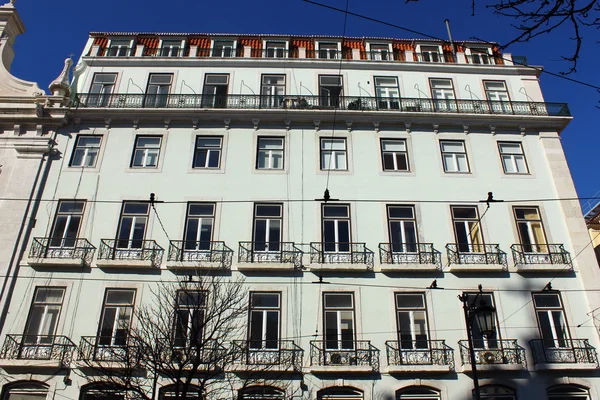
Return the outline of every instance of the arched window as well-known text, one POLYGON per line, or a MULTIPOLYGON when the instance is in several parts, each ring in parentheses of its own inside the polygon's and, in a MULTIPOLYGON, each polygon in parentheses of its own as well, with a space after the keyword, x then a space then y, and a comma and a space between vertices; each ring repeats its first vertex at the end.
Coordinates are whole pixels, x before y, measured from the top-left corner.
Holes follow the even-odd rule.
POLYGON ((318 393, 318 400, 352 400, 363 399, 363 392, 357 389, 349 387, 335 387, 331 388, 327 388, 322 390, 318 393))
POLYGON ((255 386, 246 388, 240 391, 240 400, 284 400, 284 392, 281 390, 274 387, 266 386, 255 386))
POLYGON ((126 391, 121 388, 104 383, 92 383, 82 387, 80 395, 80 400, 126 400, 126 391))
POLYGON ((575 385, 557 385, 547 389, 547 395, 549 400, 590 400, 591 398, 587 389, 581 386, 575 385))
POLYGON ((441 400, 440 392, 437 390, 429 387, 423 386, 412 386, 405 388, 401 389, 396 392, 396 400, 441 400))
POLYGON ((2 398, 2 400, 46 400, 48 392, 48 386, 39 382, 33 381, 22 381, 14 383, 5 386, 2 398))
MULTIPOLYGON (((172 400, 178 398, 183 400, 182 393, 182 388, 179 389, 179 397, 177 397, 177 392, 176 385, 170 385, 162 388, 160 392, 159 400, 172 400)), ((194 385, 190 385, 187 390, 185 399, 194 400, 198 400, 202 398, 201 393, 201 389, 194 385)))
POLYGON ((480 388, 480 394, 482 400, 516 400, 515 391, 509 387, 497 385, 485 385, 480 388))

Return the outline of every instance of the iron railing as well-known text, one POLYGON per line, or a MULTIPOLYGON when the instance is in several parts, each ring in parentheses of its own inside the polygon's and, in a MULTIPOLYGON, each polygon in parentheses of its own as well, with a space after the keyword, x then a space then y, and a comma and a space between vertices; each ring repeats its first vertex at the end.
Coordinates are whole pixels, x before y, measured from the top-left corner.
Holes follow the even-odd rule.
POLYGON ((596 349, 590 345, 588 339, 535 339, 530 341, 530 345, 533 353, 534 364, 548 364, 552 363, 577 364, 595 364, 598 368, 598 361, 596 349))
POLYGON ((478 65, 494 65, 495 63, 494 57, 492 55, 485 53, 477 53, 479 54, 465 55, 466 59, 469 64, 478 65))
POLYGON ((288 109, 331 109, 361 111, 383 111, 425 113, 494 114, 505 115, 542 116, 571 116, 567 103, 499 101, 456 99, 402 98, 395 99, 393 108, 389 106, 389 98, 382 98, 366 96, 319 96, 285 95, 282 102, 268 101, 273 96, 245 94, 167 94, 115 93, 100 94, 96 93, 83 93, 78 95, 77 106, 92 108, 190 108, 265 109, 281 108, 288 109), (151 97, 153 101, 147 101, 146 97, 151 97))
POLYGON ((93 258, 96 247, 91 244, 87 239, 79 238, 68 239, 47 237, 47 238, 36 237, 33 240, 29 255, 30 258, 71 259, 81 259, 85 265, 90 265, 93 258))
MULTIPOLYGON (((494 346, 488 346, 488 348, 474 348, 475 361, 477 365, 482 364, 493 364, 497 365, 502 364, 510 364, 521 365, 522 369, 526 369, 526 354, 525 350, 522 346, 518 345, 517 340, 509 339, 503 340, 494 340, 494 346)), ((460 340, 459 345, 462 365, 471 364, 470 353, 469 354, 468 340, 460 340)))
POLYGON ((300 268, 302 264, 302 256, 303 252, 295 246, 294 242, 273 242, 269 243, 263 242, 239 242, 238 257, 238 262, 243 263, 289 263, 293 264, 295 268, 300 268))
POLYGON ((310 242, 310 257, 311 263, 328 264, 346 263, 351 264, 365 264, 372 269, 374 262, 374 252, 367 248, 365 243, 333 242, 310 242))
POLYGON ((563 244, 524 244, 513 244, 511 247, 513 258, 516 265, 535 264, 566 264, 571 265, 571 258, 570 253, 566 251, 563 244))
POLYGON ((6 336, 0 355, 0 358, 4 359, 21 360, 53 360, 60 361, 62 366, 68 366, 72 359, 76 346, 68 337, 59 335, 18 335, 10 334, 6 336))
POLYGON ((441 63, 453 62, 446 53, 432 52, 418 53, 414 52, 415 55, 418 62, 441 63))
POLYGON ((348 59, 352 59, 352 50, 342 50, 342 51, 331 49, 326 49, 310 50, 306 49, 306 58, 312 58, 333 60, 348 59))
POLYGON ((145 240, 107 239, 102 239, 99 249, 98 260, 123 260, 146 261, 151 261, 153 267, 159 267, 161 263, 164 249, 153 240, 145 240))
POLYGON ((203 262, 220 263, 223 268, 227 269, 231 268, 233 255, 233 250, 227 246, 223 241, 191 241, 171 240, 170 242, 167 261, 194 262, 203 262))
POLYGON ((339 342, 330 343, 327 341, 310 341, 311 350, 310 351, 311 365, 316 366, 370 366, 375 372, 379 371, 380 366, 379 355, 380 351, 368 341, 364 340, 353 341, 353 340, 341 342, 343 348, 339 349, 329 347, 338 347, 339 342))
POLYGON ((135 47, 112 46, 113 47, 101 47, 98 54, 107 57, 127 57, 135 55, 135 47))
POLYGON ((448 260, 450 264, 483 264, 498 265, 507 267, 507 259, 506 254, 500 249, 498 244, 478 244, 456 243, 450 243, 446 245, 448 260))
POLYGON ((394 51, 395 52, 385 51, 372 50, 370 51, 360 51, 361 59, 377 61, 405 61, 404 52, 394 51))
POLYGON ((214 47, 212 48, 198 48, 196 53, 196 57, 209 58, 224 58, 239 57, 243 56, 243 51, 244 51, 243 47, 238 48, 218 47, 214 47))
POLYGON ((225 363, 229 358, 228 350, 215 339, 200 339, 197 344, 189 344, 185 346, 177 346, 173 347, 171 343, 165 343, 164 348, 168 353, 163 355, 163 359, 169 362, 176 363, 182 365, 195 365, 204 366, 204 369, 222 369, 225 363))
POLYGON ((249 367, 266 368, 271 367, 290 368, 296 371, 302 369, 303 352, 305 351, 297 345, 293 340, 267 341, 264 343, 260 340, 256 341, 250 340, 232 341, 233 349, 232 348, 233 357, 233 362, 249 367))
POLYGON ((414 365, 431 365, 448 366, 451 371, 455 370, 454 354, 454 350, 446 344, 444 340, 402 340, 400 341, 386 341, 387 364, 391 366, 414 365))
POLYGON ((167 46, 165 47, 144 47, 143 56, 146 57, 181 57, 189 55, 189 49, 185 48, 177 47, 171 47, 167 46))
POLYGON ((109 336, 82 336, 78 350, 78 359, 89 362, 93 361, 122 362, 131 363, 135 364, 139 358, 139 351, 133 343, 132 337, 124 336, 113 337, 109 336))
POLYGON ((441 253, 433 247, 433 243, 380 243, 379 248, 380 262, 384 264, 436 264, 441 269, 441 253))
POLYGON ((293 56, 293 50, 291 51, 287 49, 283 48, 265 48, 261 50, 262 59, 263 58, 287 58, 291 56, 293 56))

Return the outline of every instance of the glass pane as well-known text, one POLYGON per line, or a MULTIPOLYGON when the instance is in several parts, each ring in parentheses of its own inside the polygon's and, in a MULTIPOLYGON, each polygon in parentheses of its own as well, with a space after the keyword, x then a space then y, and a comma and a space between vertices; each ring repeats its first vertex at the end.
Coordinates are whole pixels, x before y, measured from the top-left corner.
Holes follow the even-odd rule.
POLYGON ((336 152, 335 153, 335 169, 344 170, 346 169, 346 155, 345 151, 338 151, 336 152))
POLYGON ((522 154, 521 148, 520 144, 516 143, 501 143, 499 144, 501 153, 506 154, 522 154))
POLYGON ((264 169, 268 167, 268 161, 269 153, 265 151, 259 151, 257 157, 257 168, 262 169, 264 169))
POLYGON ((345 150, 345 139, 321 139, 321 148, 324 150, 345 150))
POLYGON ((219 166, 220 151, 216 150, 210 150, 209 153, 208 167, 211 168, 218 168, 219 166))
POLYGON ((353 315, 353 311, 340 311, 340 325, 342 341, 341 346, 344 349, 354 349, 354 336, 353 315))
POLYGON ((349 251, 350 236, 349 221, 338 221, 338 233, 339 251, 349 251))
MULTIPOLYGON (((432 79, 430 80, 431 84, 431 88, 440 88, 451 89, 451 91, 453 87, 452 85, 452 81, 448 79, 432 79)), ((433 48, 434 50, 432 50, 437 52, 437 48, 433 48)), ((422 49, 426 49, 423 46, 422 49)))
POLYGON ((424 308, 424 299, 423 295, 419 294, 396 294, 397 306, 399 308, 424 308))
POLYGON ((326 217, 340 217, 347 218, 349 213, 348 207, 346 206, 333 206, 329 205, 323 207, 323 215, 326 217))
POLYGON ((252 307, 271 308, 279 308, 279 294, 271 293, 269 294, 265 293, 252 293, 251 305, 252 307))
POLYGON ((199 137, 197 140, 197 147, 211 147, 220 148, 221 144, 221 138, 211 138, 213 137, 207 138, 203 137, 199 137))
POLYGON ((250 342, 249 344, 250 348, 262 348, 262 343, 263 331, 262 333, 264 311, 253 311, 251 314, 251 318, 249 330, 250 331, 249 338, 250 342))
POLYGON ((60 288, 39 288, 36 290, 35 301, 37 303, 53 303, 58 304, 62 303, 63 293, 64 295, 64 289, 60 288))
POLYGON ((196 243, 198 236, 199 219, 195 218, 189 218, 187 222, 186 229, 185 242, 186 240, 185 247, 187 249, 196 249, 196 243))
POLYGON ((352 294, 344 293, 337 294, 337 293, 328 293, 324 295, 325 303, 325 308, 351 308, 353 303, 353 298, 352 294))
POLYGON ((192 204, 190 204, 189 209, 189 215, 200 216, 212 216, 214 213, 214 204, 196 203, 192 204))
POLYGON ((59 212, 62 213, 82 213, 84 206, 85 203, 81 201, 61 201, 59 207, 59 212))
POLYGON ((207 167, 206 163, 208 154, 208 150, 197 150, 195 155, 194 166, 196 168, 205 168, 207 167))
POLYGON ((325 335, 325 349, 338 349, 338 318, 337 320, 338 315, 336 311, 329 311, 325 313, 325 329, 324 327, 325 335))
POLYGON ((540 219, 539 215, 538 210, 537 208, 515 208, 515 213, 517 217, 517 219, 534 220, 538 220, 540 219))
POLYGON ((255 250, 260 251, 264 251, 266 248, 266 244, 265 246, 266 240, 267 224, 267 220, 255 220, 255 228, 253 240, 255 248, 255 250))
POLYGON ((336 247, 335 244, 336 240, 335 233, 335 221, 323 221, 323 233, 324 251, 335 251, 336 247))
POLYGON ((388 209, 389 217, 394 218, 404 218, 411 219, 414 217, 413 212, 414 211, 412 207, 407 207, 390 206, 388 209))
POLYGON ((132 305, 135 291, 131 290, 108 290, 107 293, 106 303, 111 304, 132 305))
POLYGON ((280 247, 280 241, 281 229, 280 224, 282 223, 278 220, 270 220, 269 229, 269 246, 268 250, 273 251, 279 251, 280 247))
POLYGON ((80 147, 97 147, 100 145, 101 137, 95 136, 81 136, 78 138, 78 142, 77 146, 80 147))
POLYGON ((519 156, 514 156, 517 167, 518 172, 522 173, 526 173, 527 171, 527 166, 525 160, 526 159, 522 156, 518 155, 519 156))
POLYGON ((463 153, 464 151, 464 143, 462 142, 441 142, 442 151, 444 152, 448 152, 463 153))
POLYGON ((280 151, 273 151, 272 154, 272 168, 277 169, 282 169, 283 167, 283 153, 280 151))
POLYGON ((123 213, 126 214, 138 214, 145 215, 149 212, 148 211, 149 204, 139 203, 133 203, 127 202, 129 203, 125 203, 123 213))
POLYGON ((332 164, 332 160, 331 153, 329 152, 322 152, 321 159, 321 169, 334 169, 335 166, 332 164))
POLYGON ((278 348, 279 330, 279 313, 276 311, 271 311, 266 313, 267 318, 266 325, 266 348, 278 348))
POLYGON ((406 145, 404 141, 396 140, 398 141, 391 141, 385 140, 387 141, 382 141, 382 146, 384 151, 402 151, 402 152, 406 150, 406 145))
POLYGON ((161 138, 157 137, 138 137, 137 142, 137 147, 140 148, 155 148, 160 147, 160 144, 161 138))
POLYGON ((513 158, 512 156, 508 156, 504 155, 506 156, 502 156, 502 160, 505 173, 514 173, 518 172, 515 167, 515 165, 513 162, 513 158))
POLYGON ((375 85, 378 86, 393 86, 393 87, 397 86, 397 79, 394 77, 376 77, 375 80, 375 85))
POLYGON ((387 170, 395 170, 396 168, 394 161, 395 161, 395 157, 394 159, 395 154, 393 153, 384 153, 383 155, 383 159, 384 169, 387 170))
POLYGON ((466 156, 463 154, 457 154, 456 156, 456 160, 458 168, 457 170, 460 172, 468 172, 468 166, 466 156))
POLYGON ((150 84, 170 84, 172 79, 172 75, 168 74, 151 74, 149 80, 150 84))
POLYGON ((283 139, 275 138, 260 138, 259 141, 259 149, 282 149, 283 147, 283 139))
POLYGON ((561 304, 559 296, 556 294, 534 294, 534 300, 535 306, 539 308, 560 308, 561 304))
POLYGON ((277 217, 281 216, 281 206, 279 205, 257 205, 256 208, 256 216, 266 217, 271 216, 277 217))
POLYGON ((453 214, 453 218, 458 219, 476 219, 477 217, 477 213, 476 208, 472 207, 453 207, 452 210, 453 214))
POLYGON ((226 85, 228 82, 228 75, 206 75, 206 84, 219 84, 226 85))
POLYGON ((487 91, 488 90, 506 90, 504 82, 486 81, 484 81, 484 85, 487 91))
POLYGON ((93 82, 96 83, 114 84, 116 80, 116 74, 95 74, 93 82))

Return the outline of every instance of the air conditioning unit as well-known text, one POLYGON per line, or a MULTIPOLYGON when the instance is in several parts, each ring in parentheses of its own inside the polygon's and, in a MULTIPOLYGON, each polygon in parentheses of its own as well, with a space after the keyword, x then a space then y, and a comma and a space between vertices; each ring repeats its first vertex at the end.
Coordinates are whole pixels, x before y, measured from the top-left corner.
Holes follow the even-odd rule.
POLYGON ((490 364, 495 363, 496 359, 494 353, 487 351, 489 352, 486 352, 482 353, 481 358, 482 362, 488 364, 490 364))

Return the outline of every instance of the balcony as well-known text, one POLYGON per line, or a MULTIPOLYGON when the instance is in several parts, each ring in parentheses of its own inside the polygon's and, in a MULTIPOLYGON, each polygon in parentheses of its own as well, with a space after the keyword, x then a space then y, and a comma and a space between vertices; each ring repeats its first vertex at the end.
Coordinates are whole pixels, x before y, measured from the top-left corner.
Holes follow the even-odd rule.
POLYGON ((235 49, 231 47, 216 47, 212 48, 198 48, 196 53, 196 57, 203 58, 220 58, 243 57, 244 48, 239 48, 235 49))
MULTIPOLYGON (((342 341, 342 349, 326 348, 326 341, 310 341, 310 353, 311 365, 310 369, 312 373, 370 373, 379 372, 379 349, 373 346, 370 341, 342 341)), ((338 342, 334 341, 332 348, 338 346, 338 342)))
MULTIPOLYGON (((526 353, 524 348, 517 344, 517 340, 508 339, 504 340, 494 340, 495 347, 488 346, 488 348, 475 348, 474 351, 478 371, 516 371, 526 369, 526 353)), ((467 373, 471 371, 471 362, 467 340, 460 340, 459 344, 462 367, 462 371, 467 373)))
POLYGON ((162 347, 167 350, 163 357, 163 363, 165 366, 165 370, 179 369, 186 370, 194 369, 198 372, 210 372, 222 371, 226 361, 229 360, 230 354, 226 348, 219 344, 217 340, 213 339, 205 339, 195 343, 180 347, 172 347, 172 343, 167 343, 162 347))
POLYGON ((352 54, 351 50, 342 50, 342 51, 331 49, 326 49, 312 50, 306 49, 306 58, 316 58, 322 60, 342 60, 340 59, 348 60, 352 59, 352 54))
POLYGON ((409 340, 403 340, 401 341, 387 341, 386 346, 388 373, 392 374, 396 374, 408 372, 416 372, 447 373, 455 370, 454 354, 454 350, 446 344, 444 340, 419 340, 415 341, 409 340))
POLYGON ((295 344, 293 340, 286 340, 276 341, 272 343, 265 343, 273 348, 261 347, 263 343, 244 340, 245 341, 232 341, 233 349, 233 364, 231 368, 236 371, 265 372, 292 372, 301 371, 302 367, 304 350, 295 344))
POLYGON ((388 272, 429 272, 441 270, 441 253, 434 248, 432 243, 379 243, 379 250, 381 271, 388 272))
POLYGON ((174 241, 170 241, 166 267, 170 269, 191 270, 197 269, 202 270, 209 270, 230 269, 232 264, 233 250, 226 246, 223 241, 174 241))
POLYGON ((310 261, 312 270, 335 271, 369 271, 373 269, 374 261, 374 254, 371 250, 367 248, 365 243, 331 242, 310 242, 310 261))
POLYGON ((269 243, 263 242, 239 242, 238 257, 238 269, 245 271, 259 270, 263 271, 288 270, 300 269, 302 265, 302 258, 303 252, 292 242, 273 242, 269 243))
POLYGON ((189 49, 186 49, 178 47, 164 46, 166 47, 144 47, 143 54, 144 57, 183 57, 189 55, 189 49))
POLYGON ((37 267, 46 266, 77 267, 90 266, 96 249, 87 239, 82 239, 38 238, 33 239, 32 244, 27 261, 28 265, 37 267))
POLYGON ((0 353, 0 367, 5 368, 49 368, 58 369, 69 366, 76 346, 68 337, 64 336, 19 335, 8 334, 5 339, 4 344, 0 353))
POLYGON ((98 267, 111 268, 159 268, 161 263, 164 249, 153 240, 142 240, 102 239, 99 249, 98 257, 96 263, 98 267))
POLYGON ((588 339, 536 339, 530 341, 535 367, 538 370, 593 370, 598 368, 598 361, 596 349, 590 345, 588 339))
POLYGON ((549 271, 573 270, 570 253, 564 249, 564 245, 560 244, 530 245, 514 244, 511 247, 513 257, 517 271, 522 272, 549 271))
POLYGON ((201 109, 207 108, 242 109, 275 109, 350 110, 401 113, 472 114, 534 116, 552 116, 567 117, 572 116, 566 103, 527 102, 456 99, 399 98, 391 108, 389 100, 366 96, 337 96, 334 100, 320 96, 286 95, 285 97, 296 100, 289 102, 271 102, 273 96, 265 95, 235 94, 214 95, 210 94, 164 94, 120 93, 110 94, 84 93, 78 95, 76 106, 82 108, 117 108, 126 109, 159 108, 201 109), (152 96, 152 101, 145 101, 148 96, 152 96))
POLYGON ((78 358, 84 365, 91 366, 95 365, 113 369, 124 368, 137 364, 139 357, 138 352, 131 338, 124 336, 113 337, 107 336, 83 336, 80 341, 78 358))
POLYGON ((448 261, 451 272, 495 272, 507 270, 507 260, 506 253, 500 250, 499 245, 495 244, 481 244, 451 243, 446 245, 448 261))
POLYGON ((420 62, 435 63, 443 63, 454 62, 451 58, 450 60, 448 53, 431 52, 415 53, 416 61, 420 62))

